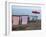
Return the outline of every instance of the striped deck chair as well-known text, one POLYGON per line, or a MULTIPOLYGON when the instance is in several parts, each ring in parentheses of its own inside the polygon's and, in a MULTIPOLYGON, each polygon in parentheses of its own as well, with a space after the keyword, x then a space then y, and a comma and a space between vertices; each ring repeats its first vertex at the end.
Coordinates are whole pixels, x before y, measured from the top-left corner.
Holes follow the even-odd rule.
POLYGON ((22 16, 22 25, 26 25, 28 22, 28 16, 22 16))
POLYGON ((13 25, 18 25, 19 23, 19 16, 12 16, 13 25))

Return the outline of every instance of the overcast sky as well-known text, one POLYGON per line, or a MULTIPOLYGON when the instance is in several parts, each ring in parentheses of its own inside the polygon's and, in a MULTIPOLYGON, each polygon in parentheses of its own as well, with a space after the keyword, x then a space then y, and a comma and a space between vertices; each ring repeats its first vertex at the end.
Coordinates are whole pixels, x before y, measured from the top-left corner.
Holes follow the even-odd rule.
MULTIPOLYGON (((20 6, 22 7, 13 5, 12 8, 12 15, 32 15, 32 11, 35 10, 40 11, 41 9, 41 7, 37 6, 32 6, 28 7, 20 6)), ((36 15, 38 14, 35 15, 39 16, 40 19, 41 15, 41 14, 36 15)), ((33 13, 33 15, 34 15, 34 14, 33 13)))

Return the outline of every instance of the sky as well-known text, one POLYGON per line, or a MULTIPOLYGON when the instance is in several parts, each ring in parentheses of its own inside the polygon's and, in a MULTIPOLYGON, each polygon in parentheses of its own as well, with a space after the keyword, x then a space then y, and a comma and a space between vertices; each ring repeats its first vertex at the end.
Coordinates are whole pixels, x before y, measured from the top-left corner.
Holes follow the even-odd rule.
POLYGON ((41 11, 40 14, 32 14, 32 10, 36 10, 40 11, 41 9, 41 7, 37 6, 33 6, 27 7, 29 6, 26 7, 22 6, 18 6, 12 5, 12 15, 35 15, 39 16, 40 19, 41 17, 41 11))

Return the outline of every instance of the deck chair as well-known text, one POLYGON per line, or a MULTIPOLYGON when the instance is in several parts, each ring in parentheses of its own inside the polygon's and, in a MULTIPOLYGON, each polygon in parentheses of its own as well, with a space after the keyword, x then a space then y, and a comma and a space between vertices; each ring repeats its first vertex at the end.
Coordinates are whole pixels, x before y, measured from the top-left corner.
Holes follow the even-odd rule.
POLYGON ((22 25, 26 25, 28 22, 28 16, 21 16, 22 20, 22 25))
POLYGON ((12 16, 13 25, 18 25, 19 23, 19 16, 12 16))

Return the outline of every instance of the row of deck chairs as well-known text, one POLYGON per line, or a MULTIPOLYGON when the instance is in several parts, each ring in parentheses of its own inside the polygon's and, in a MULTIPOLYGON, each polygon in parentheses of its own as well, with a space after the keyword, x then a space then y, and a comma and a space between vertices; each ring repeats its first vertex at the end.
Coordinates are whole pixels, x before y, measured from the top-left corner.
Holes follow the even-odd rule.
MULTIPOLYGON (((31 20, 28 19, 31 19, 27 16, 12 16, 12 23, 13 25, 17 25, 21 24, 24 25, 29 24, 27 23, 31 20)), ((37 17, 32 17, 32 21, 38 20, 37 19, 37 17)))
POLYGON ((28 16, 19 16, 21 17, 17 16, 12 16, 12 21, 13 25, 17 25, 21 24, 26 25, 28 22, 28 16))

